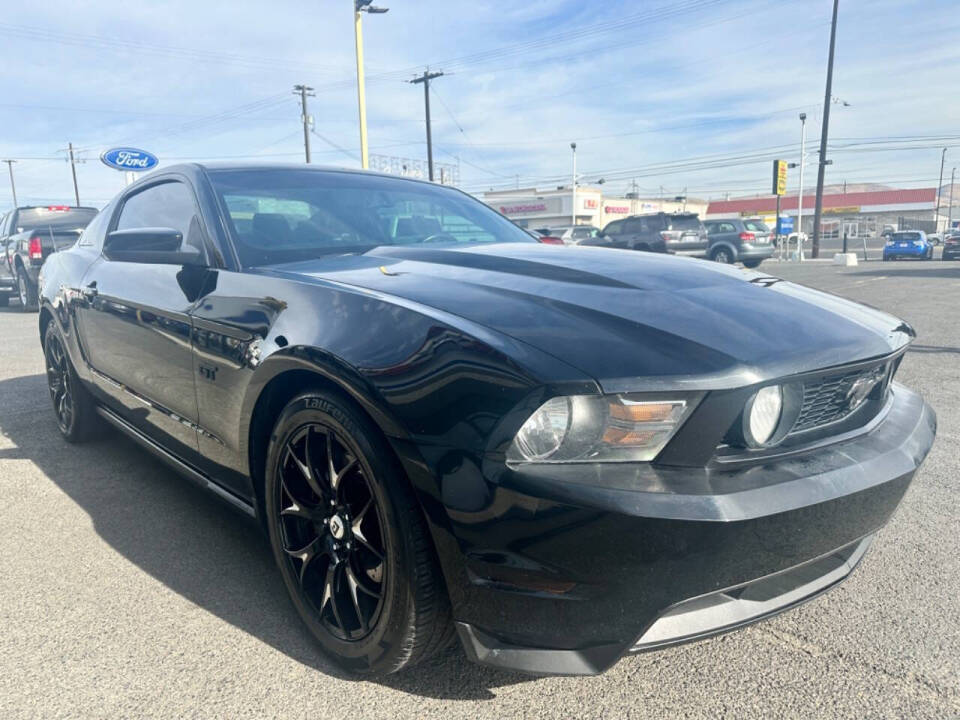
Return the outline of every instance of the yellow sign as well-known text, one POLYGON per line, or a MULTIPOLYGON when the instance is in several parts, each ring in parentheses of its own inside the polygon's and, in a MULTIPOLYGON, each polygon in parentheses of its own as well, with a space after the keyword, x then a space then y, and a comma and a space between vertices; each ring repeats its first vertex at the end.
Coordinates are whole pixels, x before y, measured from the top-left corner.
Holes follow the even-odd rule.
POLYGON ((860 206, 847 206, 843 207, 823 208, 823 214, 845 214, 849 215, 858 214, 860 211, 860 206))
POLYGON ((785 195, 787 187, 787 162, 783 160, 774 160, 773 171, 773 179, 772 190, 773 194, 780 196, 785 195))

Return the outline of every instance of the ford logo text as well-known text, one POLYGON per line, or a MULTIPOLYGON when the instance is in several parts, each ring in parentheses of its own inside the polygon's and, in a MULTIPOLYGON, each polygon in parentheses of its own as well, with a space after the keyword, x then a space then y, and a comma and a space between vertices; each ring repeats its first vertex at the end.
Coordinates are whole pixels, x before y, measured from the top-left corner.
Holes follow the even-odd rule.
POLYGON ((101 161, 108 166, 120 170, 138 172, 150 170, 158 165, 158 157, 146 151, 132 148, 114 148, 104 151, 100 156, 101 161))

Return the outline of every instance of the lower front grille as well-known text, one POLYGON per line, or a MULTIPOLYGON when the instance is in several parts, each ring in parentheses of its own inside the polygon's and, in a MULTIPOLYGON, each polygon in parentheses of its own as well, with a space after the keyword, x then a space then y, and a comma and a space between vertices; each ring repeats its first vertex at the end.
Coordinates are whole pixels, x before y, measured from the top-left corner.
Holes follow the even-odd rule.
POLYGON ((885 394, 889 380, 889 362, 873 366, 822 377, 804 383, 801 409, 790 434, 805 431, 841 421, 853 413, 875 392, 885 394))
POLYGON ((776 574, 754 580, 743 585, 688 600, 673 606, 656 620, 630 650, 637 652, 703 638, 755 622, 779 613, 813 598, 845 579, 858 565, 872 542, 873 534, 828 555, 776 574))

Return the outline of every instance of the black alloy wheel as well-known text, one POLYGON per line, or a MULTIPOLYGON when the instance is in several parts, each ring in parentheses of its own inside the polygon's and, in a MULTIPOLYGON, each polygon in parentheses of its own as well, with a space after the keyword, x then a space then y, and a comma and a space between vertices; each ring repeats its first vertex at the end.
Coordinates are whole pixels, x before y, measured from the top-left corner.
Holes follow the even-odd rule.
POLYGON ((71 374, 65 350, 58 334, 54 333, 48 338, 45 349, 47 378, 48 386, 58 425, 62 433, 68 434, 73 426, 75 413, 71 374))
POLYGON ((346 440, 333 428, 313 421, 301 427, 286 440, 277 470, 280 514, 279 530, 288 567, 296 577, 301 592, 328 631, 340 640, 351 641, 362 639, 375 626, 382 609, 386 576, 388 572, 382 519, 375 497, 366 479, 364 469, 346 440))
POLYGON ((454 632, 450 604, 426 521, 409 480, 379 429, 351 399, 336 391, 316 389, 292 399, 279 414, 270 437, 265 468, 264 512, 273 552, 291 600, 308 629, 326 653, 351 673, 390 674, 430 657, 451 642, 454 632))
POLYGON ((72 443, 82 442, 97 437, 103 427, 103 422, 97 412, 94 400, 78 377, 71 363, 63 337, 55 322, 50 319, 44 334, 43 347, 45 359, 48 387, 59 430, 66 440, 72 443))

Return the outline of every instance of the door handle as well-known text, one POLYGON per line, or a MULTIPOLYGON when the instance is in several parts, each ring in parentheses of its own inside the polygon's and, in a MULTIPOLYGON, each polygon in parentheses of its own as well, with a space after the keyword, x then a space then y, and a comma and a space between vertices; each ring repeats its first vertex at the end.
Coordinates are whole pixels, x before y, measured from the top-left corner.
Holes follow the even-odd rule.
POLYGON ((81 294, 84 298, 89 300, 94 298, 98 295, 97 284, 95 280, 85 287, 81 289, 81 294))

